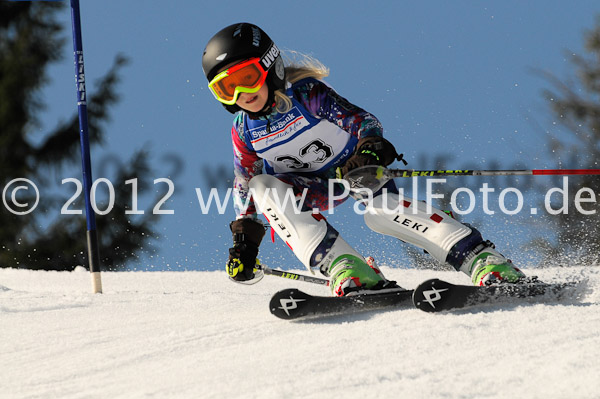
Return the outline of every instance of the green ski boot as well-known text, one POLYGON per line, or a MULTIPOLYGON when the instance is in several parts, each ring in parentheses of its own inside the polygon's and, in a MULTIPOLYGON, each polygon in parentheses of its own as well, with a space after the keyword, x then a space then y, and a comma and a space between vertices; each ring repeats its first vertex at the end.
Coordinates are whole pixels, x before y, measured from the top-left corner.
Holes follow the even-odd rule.
POLYGON ((487 246, 470 261, 471 279, 474 285, 481 286, 495 284, 505 282, 516 283, 525 278, 525 274, 513 265, 511 261, 507 259, 492 248, 487 246))
POLYGON ((342 296, 360 293, 364 291, 377 290, 397 287, 396 283, 385 279, 377 267, 372 267, 361 257, 347 254, 339 257, 333 261, 327 272, 330 277, 330 285, 333 295, 338 296, 342 296))

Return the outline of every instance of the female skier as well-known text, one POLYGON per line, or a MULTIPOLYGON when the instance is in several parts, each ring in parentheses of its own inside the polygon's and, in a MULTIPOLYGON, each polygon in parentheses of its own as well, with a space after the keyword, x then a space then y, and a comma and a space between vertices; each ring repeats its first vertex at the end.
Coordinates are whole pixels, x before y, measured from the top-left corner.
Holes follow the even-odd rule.
MULTIPOLYGON (((352 248, 318 211, 328 210, 331 196, 333 207, 344 201, 338 197, 344 186, 338 183, 329 186, 329 180, 339 175, 344 176, 353 169, 367 165, 388 166, 399 157, 393 145, 383 137, 383 128, 376 117, 348 101, 321 80, 329 74, 326 67, 307 56, 303 62, 285 65, 279 49, 262 29, 250 23, 237 23, 221 30, 210 39, 203 53, 202 64, 211 92, 227 111, 235 115, 231 132, 234 156, 234 198, 237 217, 230 225, 233 241, 226 269, 231 280, 248 283, 255 278, 258 250, 265 231, 264 225, 257 217, 257 205, 273 229, 310 271, 318 270, 329 279, 333 295, 343 296, 351 293, 398 287, 395 283, 385 279, 377 267, 352 248)), ((503 281, 515 282, 525 276, 495 249, 491 242, 483 240, 479 231, 422 202, 411 202, 400 195, 391 180, 384 189, 374 195, 371 212, 364 213, 367 227, 379 233, 390 235, 424 249, 439 262, 446 263, 470 276, 475 286, 503 281), (390 214, 389 209, 398 209, 397 214, 390 214)))

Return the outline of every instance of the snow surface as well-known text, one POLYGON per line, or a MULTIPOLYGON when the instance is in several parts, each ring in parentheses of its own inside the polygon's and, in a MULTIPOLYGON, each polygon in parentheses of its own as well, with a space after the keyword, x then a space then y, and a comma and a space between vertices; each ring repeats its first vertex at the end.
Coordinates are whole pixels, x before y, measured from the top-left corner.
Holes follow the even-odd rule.
MULTIPOLYGON (((271 294, 282 288, 297 287, 314 294, 325 293, 324 287, 267 276, 255 286, 243 286, 227 281, 224 272, 127 272, 103 273, 104 294, 93 295, 88 272, 46 272, 0 269, 0 398, 12 398, 402 398, 599 398, 600 390, 600 269, 594 266, 535 270, 535 274, 548 281, 588 275, 591 290, 578 304, 495 305, 482 311, 464 310, 450 314, 428 314, 412 308, 368 312, 309 321, 290 322, 277 319, 267 310, 271 294)), ((427 278, 438 277, 454 282, 467 282, 467 277, 458 273, 382 268, 387 275, 410 289, 427 278)))

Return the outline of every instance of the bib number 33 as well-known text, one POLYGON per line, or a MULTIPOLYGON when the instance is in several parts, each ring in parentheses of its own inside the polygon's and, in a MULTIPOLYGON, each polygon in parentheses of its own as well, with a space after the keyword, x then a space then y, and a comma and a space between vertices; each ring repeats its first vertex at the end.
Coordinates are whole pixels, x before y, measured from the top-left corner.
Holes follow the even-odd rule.
POLYGON ((290 155, 282 155, 275 158, 276 161, 284 163, 289 169, 312 169, 312 164, 323 164, 334 155, 332 147, 319 139, 316 139, 304 146, 299 151, 298 156, 290 155))

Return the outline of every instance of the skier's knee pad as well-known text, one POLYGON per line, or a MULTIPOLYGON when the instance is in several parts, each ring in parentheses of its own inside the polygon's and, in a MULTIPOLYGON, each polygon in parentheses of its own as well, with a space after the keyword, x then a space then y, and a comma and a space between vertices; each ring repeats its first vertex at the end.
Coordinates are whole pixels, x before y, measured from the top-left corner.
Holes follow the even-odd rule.
POLYGON ((251 179, 249 186, 256 206, 265 217, 273 229, 284 242, 288 245, 303 264, 311 271, 319 269, 323 266, 327 267, 333 260, 342 254, 351 254, 357 256, 361 256, 354 250, 340 237, 338 232, 329 224, 321 214, 314 213, 310 210, 301 211, 293 192, 293 187, 270 175, 262 174, 251 179))
POLYGON ((395 237, 401 240, 419 247, 425 250, 434 258, 441 263, 446 263, 449 252, 455 244, 472 233, 471 228, 457 221, 447 214, 420 201, 409 200, 398 194, 392 193, 385 193, 374 198, 368 210, 364 216, 367 226, 377 232, 395 237))

